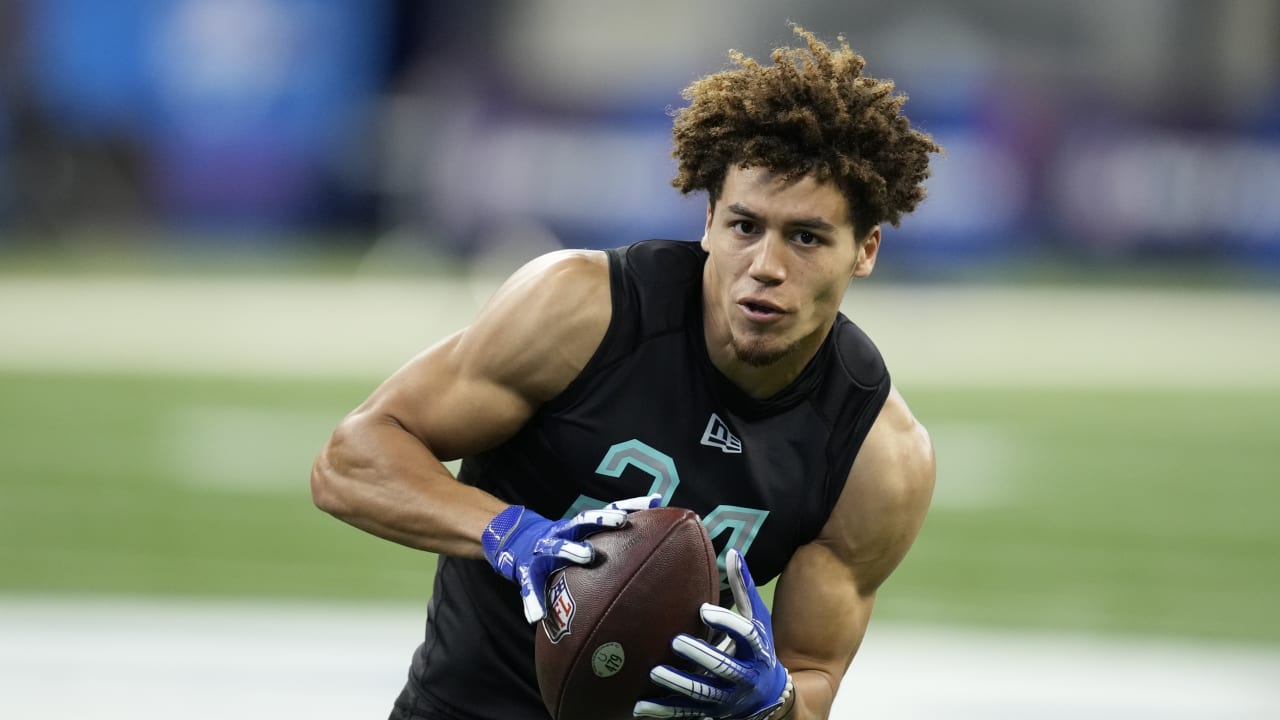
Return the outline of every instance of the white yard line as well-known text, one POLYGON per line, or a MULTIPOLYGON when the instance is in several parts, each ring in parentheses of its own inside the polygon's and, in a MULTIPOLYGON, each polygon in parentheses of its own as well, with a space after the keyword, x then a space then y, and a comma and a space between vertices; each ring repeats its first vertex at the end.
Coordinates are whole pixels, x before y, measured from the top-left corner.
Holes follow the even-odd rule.
MULTIPOLYGON (((98 720, 210 720, 300 717, 312 720, 384 718, 403 681, 409 657, 421 634, 422 610, 410 607, 301 605, 155 601, 132 602, 0 597, 0 717, 16 720, 70 720, 89 716, 98 720)), ((1109 720, 1259 720, 1280 718, 1280 654, 1239 648, 906 627, 874 623, 857 661, 844 683, 832 718, 891 720, 1109 720)))
MULTIPOLYGON (((0 369, 90 372, 212 373, 272 377, 383 377, 430 343, 464 326, 496 285, 492 276, 426 282, 248 278, 114 279, 110 278, 6 277, 0 280, 0 369)), ((853 286, 845 310, 876 339, 900 385, 934 384, 972 386, 1049 384, 1076 387, 1280 387, 1280 293, 1125 289, 1004 288, 882 285, 871 282, 853 286)))

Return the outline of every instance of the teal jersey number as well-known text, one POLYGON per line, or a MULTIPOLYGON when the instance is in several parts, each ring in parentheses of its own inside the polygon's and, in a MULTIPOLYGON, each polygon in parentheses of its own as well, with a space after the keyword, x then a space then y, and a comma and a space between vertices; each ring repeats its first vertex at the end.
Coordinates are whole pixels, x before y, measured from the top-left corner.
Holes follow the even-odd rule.
MULTIPOLYGON (((596 469, 596 473, 618 479, 629 466, 651 476, 653 480, 646 494, 659 493, 662 497, 662 505, 666 506, 680 481, 674 460, 664 453, 638 440, 633 439, 612 446, 596 469)), ((717 557, 722 588, 726 588, 725 562, 729 549, 737 549, 745 558, 768 515, 769 511, 730 505, 721 505, 701 519, 712 540, 726 532, 730 533, 724 548, 717 557)), ((604 507, 608 502, 581 494, 562 517, 566 519, 584 510, 604 507)))

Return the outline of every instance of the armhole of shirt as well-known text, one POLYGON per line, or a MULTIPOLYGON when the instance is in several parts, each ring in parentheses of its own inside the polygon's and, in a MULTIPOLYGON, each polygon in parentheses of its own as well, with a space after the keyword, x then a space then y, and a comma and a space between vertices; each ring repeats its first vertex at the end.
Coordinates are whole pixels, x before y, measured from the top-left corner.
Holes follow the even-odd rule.
POLYGON ((624 331, 635 323, 629 322, 633 304, 623 259, 618 249, 604 250, 608 260, 611 314, 609 322, 601 341, 581 371, 560 393, 543 405, 541 412, 553 412, 571 406, 577 399, 582 387, 602 368, 622 354, 619 348, 623 343, 624 331))
MULTIPOLYGON (((845 373, 846 382, 868 394, 854 412, 854 416, 846 426, 851 432, 838 439, 839 447, 830 447, 831 471, 826 482, 824 502, 826 512, 814 533, 814 537, 826 523, 848 481, 851 471, 871 429, 887 401, 891 387, 891 376, 876 348, 875 352, 881 368, 880 378, 870 386, 845 364, 849 361, 838 341, 835 348, 838 367, 845 373)), ((874 349, 874 345, 856 325, 849 321, 850 326, 874 349)))

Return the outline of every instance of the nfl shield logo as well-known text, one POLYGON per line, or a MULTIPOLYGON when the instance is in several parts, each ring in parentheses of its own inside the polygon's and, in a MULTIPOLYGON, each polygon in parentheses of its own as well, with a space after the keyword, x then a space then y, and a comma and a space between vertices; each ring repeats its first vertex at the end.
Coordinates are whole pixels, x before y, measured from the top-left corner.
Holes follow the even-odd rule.
POLYGON ((548 638, 553 644, 558 642, 571 631, 571 625, 576 609, 574 600, 570 592, 563 572, 557 574, 547 594, 547 612, 542 623, 548 638))

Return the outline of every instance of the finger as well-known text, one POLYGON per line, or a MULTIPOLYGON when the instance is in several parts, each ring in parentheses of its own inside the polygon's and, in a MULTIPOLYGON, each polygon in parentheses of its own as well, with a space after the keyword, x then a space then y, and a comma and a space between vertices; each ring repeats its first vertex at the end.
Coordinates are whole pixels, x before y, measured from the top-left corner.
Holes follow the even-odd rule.
POLYGON ((741 682, 747 675, 750 670, 747 666, 716 648, 700 640, 684 634, 675 636, 671 644, 673 650, 676 654, 715 676, 734 684, 741 682))
POLYGON ((555 557, 579 564, 586 564, 591 562, 594 557, 594 548, 590 544, 567 541, 561 541, 560 547, 555 551, 555 557))
POLYGON ((655 493, 649 495, 621 500, 609 504, 605 509, 629 511, 627 512, 654 508, 660 506, 662 501, 662 495, 655 493))
POLYGON ((535 543, 533 551, 535 557, 552 557, 579 564, 588 564, 594 557, 594 548, 588 543, 550 537, 541 539, 535 543))
POLYGON ((666 665, 660 665, 651 669, 650 674, 651 681, 664 688, 699 702, 718 703, 727 698, 728 691, 712 683, 711 678, 689 674, 666 665))
POLYGON ((731 549, 726 558, 726 574, 729 586, 733 596, 735 609, 749 620, 753 618, 753 606, 749 589, 754 590, 754 585, 747 570, 741 553, 736 549, 731 549))
POLYGON ((716 649, 728 655, 735 655, 737 644, 733 637, 726 633, 720 633, 721 636, 715 644, 716 649))
POLYGON ((758 622, 748 620, 736 611, 707 604, 700 613, 704 623, 723 632, 733 640, 731 656, 737 658, 745 657, 747 653, 758 658, 773 655, 768 636, 758 622))
POLYGON ((542 590, 535 590, 534 583, 529 570, 526 566, 520 566, 519 571, 523 611, 527 622, 532 624, 537 622, 545 616, 545 609, 542 599, 542 590))
POLYGON ((580 536, 585 533, 605 528, 618 528, 627 522, 627 511, 617 509, 605 508, 599 509, 582 511, 559 527, 560 532, 568 532, 573 535, 580 536))
POLYGON ((525 622, 531 624, 544 618, 547 614, 547 610, 538 599, 538 593, 530 592, 532 593, 521 593, 521 600, 524 600, 525 612, 525 622))
POLYGON ((748 620, 738 612, 705 601, 698 613, 706 624, 730 636, 738 647, 746 646, 759 647, 759 641, 756 637, 759 633, 753 621, 748 620))
POLYGON ((659 700, 640 700, 633 706, 633 717, 678 718, 700 718, 705 717, 705 710, 674 702, 659 700))

